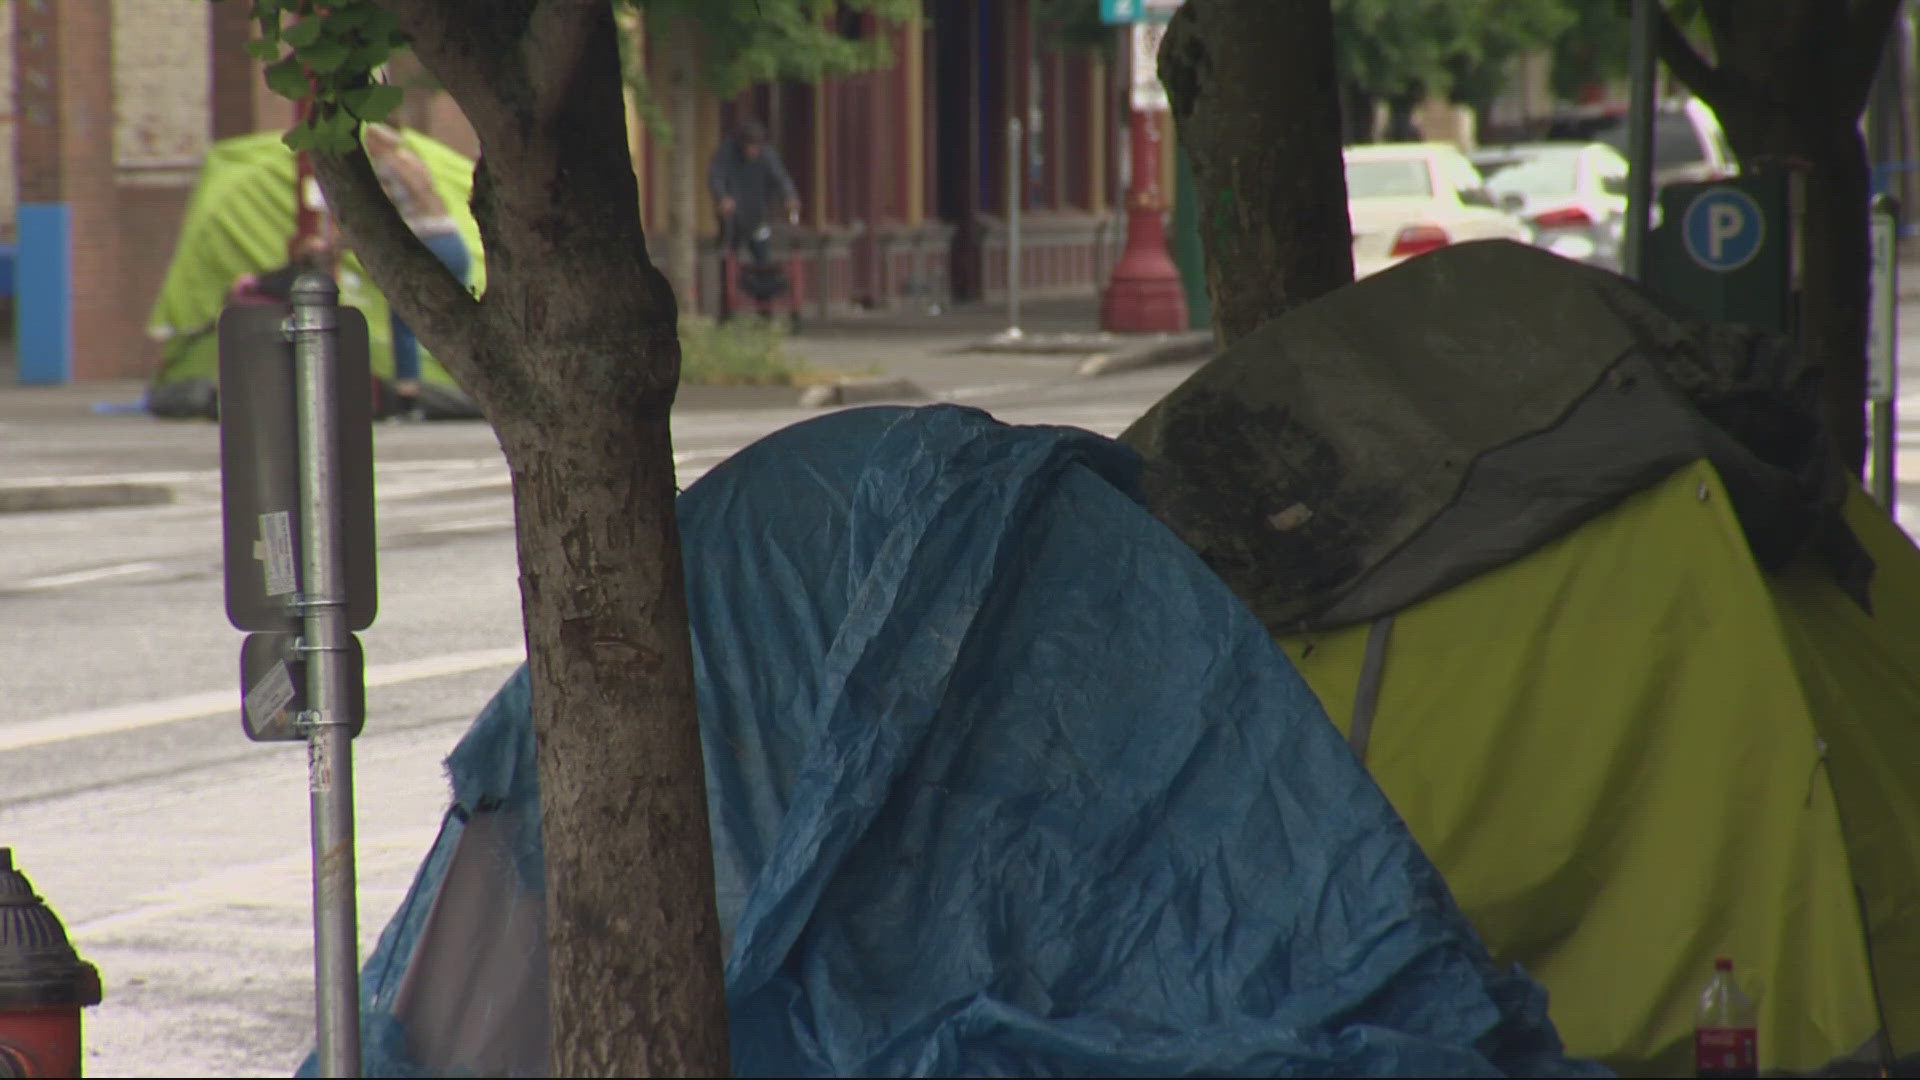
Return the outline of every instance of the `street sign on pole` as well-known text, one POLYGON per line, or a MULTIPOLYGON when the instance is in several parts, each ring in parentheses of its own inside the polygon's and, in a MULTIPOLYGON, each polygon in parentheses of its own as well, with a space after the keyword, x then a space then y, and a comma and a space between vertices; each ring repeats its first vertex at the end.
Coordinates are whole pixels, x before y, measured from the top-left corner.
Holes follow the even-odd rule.
POLYGON ((352 743, 364 719, 364 659, 351 631, 369 625, 375 613, 371 397, 366 319, 356 310, 339 308, 339 288, 327 274, 309 271, 294 280, 290 307, 238 305, 224 312, 219 325, 223 510, 228 616, 237 628, 258 631, 242 647, 243 727, 250 738, 307 741, 313 878, 316 1041, 321 1075, 357 1078, 362 1068, 352 743))
MULTIPOLYGON (((243 732, 253 741, 303 741, 310 735, 302 718, 312 712, 307 659, 299 635, 283 632, 256 632, 244 638, 240 660, 243 732)), ((340 661, 345 667, 346 712, 356 737, 365 725, 364 653, 357 636, 347 635, 348 646, 340 661)))
POLYGON ((1722 273, 1736 270, 1751 262, 1764 243, 1766 230, 1765 216, 1756 200, 1746 192, 1734 187, 1723 186, 1711 188, 1695 196, 1683 215, 1681 237, 1687 254, 1704 269, 1722 273))
MULTIPOLYGON (((229 620, 238 630, 287 632, 295 628, 300 585, 298 540, 303 528, 295 406, 295 362, 288 330, 291 308, 283 305, 235 304, 225 309, 218 325, 220 416, 226 603, 229 620)), ((372 392, 367 323, 360 311, 340 308, 337 357, 332 392, 338 406, 334 456, 341 495, 342 545, 349 630, 363 630, 373 622, 377 607, 371 431, 372 392)))

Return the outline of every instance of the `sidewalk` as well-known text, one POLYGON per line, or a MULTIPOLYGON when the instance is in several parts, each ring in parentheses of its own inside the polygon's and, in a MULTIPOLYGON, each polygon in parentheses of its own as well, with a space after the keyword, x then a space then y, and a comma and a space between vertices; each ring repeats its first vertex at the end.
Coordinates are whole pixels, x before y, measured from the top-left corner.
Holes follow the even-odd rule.
MULTIPOLYGON (((836 314, 824 320, 805 320, 787 342, 789 355, 810 371, 850 382, 848 395, 812 404, 836 404, 864 393, 908 399, 949 397, 954 391, 1050 382, 1076 377, 1089 357, 1108 358, 1084 375, 1093 376, 1144 364, 1193 358, 1211 340, 1205 333, 1177 335, 1099 335, 1097 297, 1091 294, 1027 301, 1020 320, 1032 347, 1017 351, 995 348, 989 340, 1008 327, 1004 305, 962 305, 931 314, 923 309, 892 310, 870 314, 836 314)), ((63 386, 21 387, 11 355, 0 354, 0 422, 141 416, 146 384, 136 379, 98 380, 63 386)), ((795 406, 802 392, 791 387, 682 387, 678 408, 696 411, 795 406)))
MULTIPOLYGON (((681 386, 676 414, 821 407, 879 401, 958 401, 1035 389, 1148 364, 1193 359, 1211 347, 1210 334, 1114 336, 1098 334, 1098 297, 1091 294, 1029 301, 1022 310, 1024 351, 1009 351, 992 340, 1007 328, 1002 306, 967 305, 935 312, 924 309, 845 314, 803 324, 787 340, 787 352, 810 376, 806 387, 681 386)), ((0 347, 0 512, 136 505, 169 501, 168 471, 208 467, 217 451, 216 427, 208 422, 154 420, 144 411, 145 379, 111 379, 60 386, 20 386, 8 345, 0 347), (126 462, 93 480, 51 478, 82 475, 79 469, 52 466, 35 451, 50 439, 91 462, 126 462)), ((426 424, 453 437, 474 424, 426 424)))

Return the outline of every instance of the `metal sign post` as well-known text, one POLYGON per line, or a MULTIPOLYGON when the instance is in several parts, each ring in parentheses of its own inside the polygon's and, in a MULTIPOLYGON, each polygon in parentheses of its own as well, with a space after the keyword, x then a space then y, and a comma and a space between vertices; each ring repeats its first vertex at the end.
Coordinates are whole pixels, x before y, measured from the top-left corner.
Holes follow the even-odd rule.
POLYGON ((1656 45, 1655 0, 1632 0, 1629 60, 1630 105, 1628 143, 1629 166, 1627 219, 1623 249, 1624 277, 1644 282, 1647 239, 1653 207, 1655 162, 1653 154, 1653 141, 1656 45))
POLYGON ((335 451, 335 340, 338 323, 338 288, 329 277, 308 273, 297 279, 291 292, 294 312, 288 327, 293 338, 298 389, 300 486, 303 508, 301 629, 307 670, 309 761, 316 951, 317 1015, 321 1069, 335 1076, 359 1076, 361 1063, 352 769, 353 717, 349 715, 346 655, 349 651, 345 566, 340 540, 340 479, 335 451))
POLYGON ((1868 383, 1868 397, 1871 404, 1871 481, 1873 497, 1891 514, 1896 504, 1897 408, 1897 237, 1899 210, 1896 200, 1882 193, 1873 200, 1870 219, 1871 282, 1868 383))
POLYGON ((1002 336, 1003 340, 1018 341, 1024 336, 1020 324, 1022 247, 1021 220, 1023 186, 1021 182, 1025 153, 1022 121, 1016 117, 1008 121, 1007 214, 1007 292, 1008 326, 1002 336))
POLYGON ((324 274, 308 273, 295 280, 291 306, 237 305, 224 312, 220 324, 221 443, 228 616, 236 628, 252 631, 242 648, 243 731, 256 741, 305 741, 308 745, 315 934, 316 1034, 320 1072, 326 1076, 358 1077, 361 1066, 351 741, 364 720, 363 659, 353 632, 370 624, 375 610, 371 392, 366 321, 358 311, 338 307, 338 287, 324 274))

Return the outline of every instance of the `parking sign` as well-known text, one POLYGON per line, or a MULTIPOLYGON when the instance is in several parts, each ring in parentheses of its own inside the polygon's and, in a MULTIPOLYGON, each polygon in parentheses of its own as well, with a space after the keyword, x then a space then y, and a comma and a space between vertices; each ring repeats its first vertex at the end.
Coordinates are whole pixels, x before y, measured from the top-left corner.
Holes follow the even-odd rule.
POLYGON ((1688 255, 1704 269, 1724 273, 1738 269, 1753 260, 1765 241, 1765 220, 1761 209, 1752 196, 1736 188, 1720 186, 1703 191, 1689 204, 1682 221, 1682 239, 1688 255))

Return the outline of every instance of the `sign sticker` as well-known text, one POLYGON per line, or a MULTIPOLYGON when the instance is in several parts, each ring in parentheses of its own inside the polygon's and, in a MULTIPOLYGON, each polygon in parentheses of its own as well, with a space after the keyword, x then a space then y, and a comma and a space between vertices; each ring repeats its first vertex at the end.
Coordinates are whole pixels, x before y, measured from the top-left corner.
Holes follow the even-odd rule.
POLYGON ((287 711, 296 698, 296 690, 287 664, 283 661, 274 665, 264 678, 245 692, 243 706, 252 729, 263 733, 292 728, 292 718, 287 711))
POLYGON ((333 775, 331 767, 322 748, 322 740, 315 738, 308 741, 309 773, 309 781, 310 793, 324 793, 331 792, 333 788, 333 775))
POLYGON ((260 538, 255 545, 255 557, 262 562, 266 594, 270 597, 292 594, 297 588, 296 568, 293 545, 291 511, 272 511, 260 515, 260 538))

